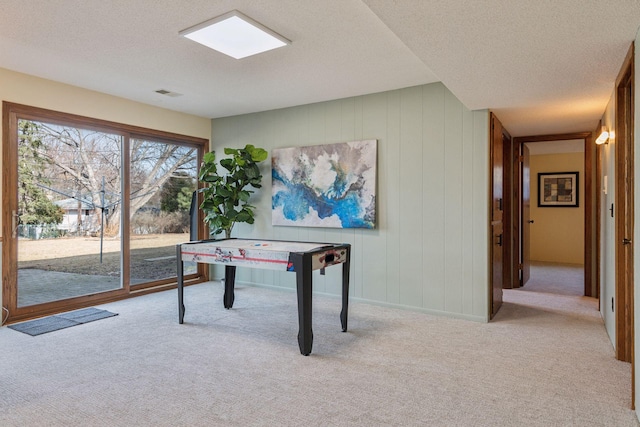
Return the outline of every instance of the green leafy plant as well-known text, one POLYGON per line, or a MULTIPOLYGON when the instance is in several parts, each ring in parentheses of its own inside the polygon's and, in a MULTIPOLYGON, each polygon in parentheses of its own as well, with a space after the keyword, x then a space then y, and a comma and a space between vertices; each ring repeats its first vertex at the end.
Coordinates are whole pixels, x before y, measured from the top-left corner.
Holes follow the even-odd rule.
POLYGON ((218 166, 214 152, 205 153, 199 175, 199 180, 207 186, 200 190, 203 194, 203 201, 200 206, 205 214, 204 220, 208 225, 213 236, 225 231, 225 238, 230 238, 234 225, 239 222, 254 223, 254 207, 248 203, 251 195, 254 191, 247 189, 248 187, 261 188, 262 175, 257 164, 267 159, 268 152, 261 148, 257 148, 252 145, 247 145, 241 149, 225 148, 224 153, 232 157, 221 159, 220 166, 228 172, 224 174, 218 174, 218 166))

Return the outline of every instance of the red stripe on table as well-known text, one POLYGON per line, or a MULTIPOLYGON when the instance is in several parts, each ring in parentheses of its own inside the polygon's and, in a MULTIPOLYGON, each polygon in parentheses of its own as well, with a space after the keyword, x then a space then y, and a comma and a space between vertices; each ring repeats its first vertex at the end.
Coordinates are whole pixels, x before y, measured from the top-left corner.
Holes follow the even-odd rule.
MULTIPOLYGON (((251 261, 267 263, 288 264, 288 260, 281 260, 267 259, 257 258, 239 257, 231 256, 230 262, 239 261, 251 261)), ((193 252, 189 252, 183 251, 181 255, 192 255, 206 257, 222 258, 221 256, 214 254, 203 253, 193 252)))

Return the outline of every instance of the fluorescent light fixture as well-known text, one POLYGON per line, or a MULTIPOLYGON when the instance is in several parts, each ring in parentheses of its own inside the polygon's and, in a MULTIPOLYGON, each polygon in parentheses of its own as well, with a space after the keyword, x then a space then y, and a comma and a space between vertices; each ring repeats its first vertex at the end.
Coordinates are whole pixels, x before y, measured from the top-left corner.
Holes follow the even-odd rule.
POLYGON ((181 31, 179 34, 190 39, 236 59, 240 59, 287 45, 292 42, 264 26, 239 12, 235 10, 181 31))
POLYGON ((610 135, 609 134, 609 133, 603 125, 601 133, 598 137, 595 142, 597 145, 601 145, 607 143, 608 140, 610 135))

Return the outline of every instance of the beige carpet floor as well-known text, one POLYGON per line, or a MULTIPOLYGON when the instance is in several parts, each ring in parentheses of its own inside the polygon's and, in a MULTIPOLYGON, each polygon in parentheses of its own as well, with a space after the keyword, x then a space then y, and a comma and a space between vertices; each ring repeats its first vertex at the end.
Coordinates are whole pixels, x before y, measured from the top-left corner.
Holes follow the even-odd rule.
POLYGON ((296 293, 253 287, 238 287, 233 310, 222 308, 222 288, 219 281, 188 287, 185 292, 187 310, 184 325, 177 324, 176 290, 98 306, 120 315, 36 337, 0 327, 0 426, 639 426, 634 412, 630 410, 630 364, 616 361, 594 299, 536 291, 534 281, 524 289, 504 291, 505 302, 494 322, 484 324, 352 301, 348 333, 340 332, 339 299, 323 297, 314 298, 314 349, 309 357, 300 356, 297 344, 296 293))
POLYGON ((581 265, 552 263, 548 262, 532 261, 531 274, 531 278, 521 290, 532 292, 567 295, 578 296, 584 295, 584 267, 581 265))

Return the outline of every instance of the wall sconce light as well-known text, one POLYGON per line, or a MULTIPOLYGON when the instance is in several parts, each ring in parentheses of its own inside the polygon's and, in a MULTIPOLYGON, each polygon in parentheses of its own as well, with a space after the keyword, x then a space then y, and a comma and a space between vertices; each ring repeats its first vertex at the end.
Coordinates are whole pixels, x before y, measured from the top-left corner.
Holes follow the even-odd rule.
POLYGON ((595 141, 596 145, 600 145, 608 143, 609 137, 609 133, 603 125, 601 133, 595 141))

